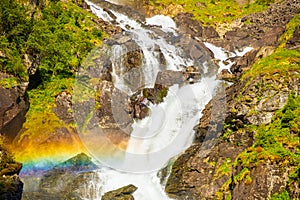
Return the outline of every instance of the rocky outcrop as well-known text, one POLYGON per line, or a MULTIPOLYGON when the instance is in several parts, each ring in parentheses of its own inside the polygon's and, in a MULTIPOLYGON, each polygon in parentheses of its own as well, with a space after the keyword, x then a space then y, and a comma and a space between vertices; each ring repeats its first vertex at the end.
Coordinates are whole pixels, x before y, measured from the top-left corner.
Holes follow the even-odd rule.
POLYGON ((22 167, 22 164, 14 161, 12 156, 5 150, 0 147, 0 199, 7 200, 19 200, 22 198, 23 184, 18 176, 19 173, 22 167))
POLYGON ((219 35, 215 29, 211 26, 201 26, 197 21, 193 19, 194 17, 192 14, 188 13, 180 13, 174 17, 174 21, 175 21, 178 27, 179 31, 185 34, 189 34, 193 36, 193 37, 197 37, 201 39, 201 41, 208 39, 217 38, 219 37, 219 35))
POLYGON ((268 46, 264 46, 262 47, 256 48, 251 51, 247 53, 243 56, 236 59, 235 58, 235 63, 231 66, 230 70, 233 76, 237 79, 244 73, 242 72, 249 70, 254 63, 260 59, 266 57, 270 55, 274 52, 275 48, 276 47, 268 46))
MULTIPOLYGON (((0 135, 4 135, 9 141, 11 141, 15 138, 22 127, 23 124, 25 120, 25 115, 29 107, 29 102, 27 94, 24 88, 22 88, 19 86, 15 86, 11 88, 5 88, 1 86, 0 87, 0 135)), ((3 79, 1 78, 2 74, 0 74, 0 80, 3 79)))
POLYGON ((56 106, 53 110, 59 118, 63 121, 68 124, 74 122, 72 110, 72 95, 65 92, 63 92, 57 96, 56 99, 56 106))
POLYGON ((280 36, 285 30, 285 26, 292 18, 296 14, 300 12, 300 7, 299 1, 293 0, 288 0, 284 1, 279 1, 273 4, 265 11, 258 13, 254 13, 239 20, 241 21, 235 24, 239 25, 235 27, 231 30, 228 30, 224 35, 222 39, 214 39, 210 41, 218 45, 230 50, 239 49, 245 46, 259 47, 266 46, 278 46, 278 40, 280 36))
POLYGON ((132 185, 128 185, 116 190, 105 193, 102 197, 101 200, 134 200, 134 197, 132 195, 137 189, 138 188, 133 185, 131 184, 132 185))
POLYGON ((143 22, 144 20, 145 22, 145 17, 143 13, 138 10, 134 10, 128 6, 114 4, 110 2, 106 1, 98 0, 93 0, 91 1, 97 5, 98 5, 107 10, 111 10, 124 14, 137 21, 143 22))

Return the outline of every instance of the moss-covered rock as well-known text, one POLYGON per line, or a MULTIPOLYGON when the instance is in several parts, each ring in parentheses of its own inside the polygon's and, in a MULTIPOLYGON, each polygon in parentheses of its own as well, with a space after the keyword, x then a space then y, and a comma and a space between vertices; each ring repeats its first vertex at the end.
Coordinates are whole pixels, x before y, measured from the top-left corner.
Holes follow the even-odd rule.
MULTIPOLYGON (((11 154, 4 149, 0 146, 0 199, 7 200, 19 200, 22 198, 23 184, 18 176, 19 173, 22 167, 22 164, 20 163, 15 162, 11 154)), ((3 139, 1 138, 0 138, 1 141, 3 139)))
POLYGON ((132 195, 137 189, 138 188, 133 185, 131 184, 132 185, 128 185, 116 190, 105 193, 102 197, 101 200, 134 200, 134 197, 132 195))

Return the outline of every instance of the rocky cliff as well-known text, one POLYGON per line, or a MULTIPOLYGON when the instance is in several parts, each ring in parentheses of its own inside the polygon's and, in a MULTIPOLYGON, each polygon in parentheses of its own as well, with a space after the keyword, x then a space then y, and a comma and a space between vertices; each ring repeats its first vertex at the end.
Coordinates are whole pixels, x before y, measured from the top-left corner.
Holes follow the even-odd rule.
POLYGON ((295 40, 298 36, 299 2, 293 1, 284 1, 280 3, 271 5, 267 11, 244 17, 241 21, 251 19, 251 24, 225 33, 224 41, 219 39, 214 39, 220 44, 226 46, 228 42, 237 46, 252 45, 254 49, 236 62, 231 68, 234 77, 235 83, 226 89, 225 94, 218 93, 205 108, 203 115, 195 129, 195 143, 181 155, 174 164, 166 185, 166 190, 170 196, 176 199, 268 199, 276 198, 285 199, 298 199, 300 195, 299 184, 299 159, 298 155, 299 149, 299 105, 300 84, 299 51, 291 51, 287 49, 298 49, 298 44, 295 40), (227 107, 224 113, 223 106, 227 107), (224 105, 218 105, 223 101, 224 105))

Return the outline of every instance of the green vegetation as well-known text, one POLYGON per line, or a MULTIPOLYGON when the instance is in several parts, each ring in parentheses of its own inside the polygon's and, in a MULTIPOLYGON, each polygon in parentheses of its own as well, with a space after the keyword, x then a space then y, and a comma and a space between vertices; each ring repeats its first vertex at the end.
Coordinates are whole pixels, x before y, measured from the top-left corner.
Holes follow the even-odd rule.
POLYGON ((72 94, 75 73, 81 65, 84 59, 92 49, 100 45, 103 38, 103 33, 96 21, 98 18, 91 13, 77 6, 74 2, 81 4, 82 1, 67 0, 63 1, 55 0, 41 0, 34 4, 28 0, 19 1, 17 0, 2 0, 0 7, 0 71, 19 77, 17 78, 6 78, 1 80, 0 85, 7 88, 11 88, 17 85, 21 81, 28 81, 27 67, 31 66, 31 62, 39 66, 39 74, 43 82, 35 88, 28 91, 30 102, 30 108, 26 116, 26 121, 23 126, 22 136, 36 137, 37 136, 44 137, 59 127, 68 126, 57 117, 53 111, 55 104, 55 97, 59 94, 64 91, 72 94))
MULTIPOLYGON (((293 191, 293 184, 299 183, 300 149, 300 96, 293 92, 289 96, 287 103, 282 109, 277 111, 270 124, 264 125, 262 124, 258 126, 252 125, 246 125, 242 128, 237 129, 234 125, 234 121, 225 125, 222 139, 227 140, 234 131, 236 135, 240 132, 247 131, 253 132, 255 141, 253 145, 238 155, 233 164, 234 167, 242 167, 240 173, 234 176, 234 184, 242 181, 246 184, 251 184, 252 180, 250 172, 254 168, 261 164, 270 163, 275 165, 281 170, 289 169, 289 181, 288 179, 286 190, 275 194, 271 198, 272 200, 279 199, 290 199, 289 192, 293 191)), ((296 27, 300 22, 300 14, 298 14, 288 23, 286 32, 280 37, 280 45, 271 55, 259 60, 253 65, 251 69, 243 74, 242 80, 248 80, 243 89, 245 89, 250 85, 256 77, 264 77, 263 80, 269 79, 286 81, 293 76, 299 76, 300 68, 300 52, 296 50, 290 50, 285 48, 286 43, 292 36, 296 27)), ((279 90, 276 86, 263 81, 256 84, 256 97, 259 103, 262 94, 266 89, 279 90)), ((224 184, 219 192, 222 197, 224 193, 230 186, 231 180, 229 179, 224 184)), ((241 94, 238 100, 247 101, 241 94)), ((256 110, 251 110, 249 115, 256 110)))
POLYGON ((57 116, 52 110, 55 106, 55 97, 63 91, 68 92, 66 93, 71 93, 73 88, 74 80, 73 78, 56 78, 44 83, 39 86, 39 87, 28 92, 30 100, 30 108, 26 116, 26 121, 22 127, 26 130, 22 134, 22 136, 29 135, 27 136, 33 137, 41 135, 42 137, 46 137, 46 135, 51 133, 55 131, 55 128, 60 127, 67 126, 57 116))
POLYGON ((300 69, 300 52, 296 50, 289 50, 284 48, 278 47, 280 48, 276 49, 274 53, 267 57, 261 59, 256 63, 252 66, 251 70, 247 71, 243 76, 243 78, 248 77, 250 77, 249 76, 253 78, 259 75, 265 74, 268 75, 272 75, 276 73, 280 73, 280 75, 287 75, 289 71, 298 70, 300 69))
POLYGON ((277 193, 273 195, 272 196, 270 200, 290 200, 291 199, 288 192, 285 190, 281 193, 277 193))
POLYGON ((5 78, 0 80, 0 86, 2 87, 11 89, 12 88, 19 85, 19 83, 18 79, 14 77, 9 77, 11 78, 5 78))
POLYGON ((300 14, 298 14, 287 24, 286 28, 286 32, 281 36, 280 40, 280 44, 278 48, 271 55, 261 59, 252 66, 251 70, 244 73, 243 78, 250 77, 254 78, 260 75, 273 75, 278 72, 281 76, 288 75, 288 72, 291 71, 300 70, 300 52, 296 50, 290 50, 285 48, 286 43, 292 36, 294 32, 296 27, 300 24, 300 14))
POLYGON ((20 4, 15 0, 2 0, 0 7, 0 51, 0 70, 12 74, 16 75, 23 79, 27 79, 26 60, 26 55, 30 55, 32 61, 38 63, 41 74, 43 80, 50 79, 57 75, 65 77, 71 77, 80 65, 82 60, 87 54, 91 50, 96 46, 101 44, 102 32, 94 21, 95 16, 77 6, 70 1, 52 1, 38 5, 30 5, 24 6, 20 4))
POLYGON ((274 163, 280 163, 280 167, 284 168, 285 166, 289 166, 293 171, 290 175, 290 182, 297 181, 299 179, 297 173, 299 172, 300 160, 300 140, 299 136, 300 130, 300 96, 296 96, 293 92, 289 97, 288 101, 284 108, 278 111, 270 124, 266 125, 254 126, 248 127, 256 132, 254 145, 239 155, 236 160, 235 165, 240 165, 246 169, 252 165, 257 165, 260 163, 264 163, 268 160, 274 163))
POLYGON ((252 3, 247 3, 243 5, 239 5, 236 0, 213 0, 209 1, 203 0, 150 0, 149 4, 156 7, 158 12, 166 7, 171 4, 176 4, 182 6, 186 12, 189 12, 193 14, 196 20, 198 20, 201 24, 206 25, 215 25, 225 23, 229 23, 238 18, 240 18, 249 14, 261 11, 267 8, 270 3, 274 2, 274 0, 257 0, 252 3))
POLYGON ((300 24, 300 14, 298 14, 287 24, 286 28, 286 32, 281 36, 280 41, 280 47, 284 47, 285 46, 287 41, 292 38, 294 32, 296 27, 300 24))

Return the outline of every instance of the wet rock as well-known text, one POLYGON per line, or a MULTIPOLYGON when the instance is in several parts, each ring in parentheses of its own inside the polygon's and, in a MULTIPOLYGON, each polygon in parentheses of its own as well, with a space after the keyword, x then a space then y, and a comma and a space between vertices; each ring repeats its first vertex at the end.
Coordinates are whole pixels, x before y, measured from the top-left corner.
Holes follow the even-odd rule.
POLYGON ((11 141, 16 137, 18 133, 21 129, 23 124, 25 121, 25 114, 26 114, 29 107, 29 102, 28 97, 26 91, 19 86, 16 86, 12 88, 4 88, 0 86, 0 134, 5 136, 9 141, 11 141))
POLYGON ((139 21, 143 22, 145 21, 145 17, 142 12, 139 12, 139 10, 134 10, 128 6, 124 5, 119 5, 111 3, 111 2, 99 0, 92 0, 91 2, 95 3, 95 4, 100 6, 101 7, 106 9, 115 11, 119 13, 126 14, 124 15, 131 17, 129 18, 136 20, 134 21, 139 21))
POLYGON ((234 75, 227 70, 228 69, 224 69, 217 75, 217 79, 219 79, 227 81, 232 82, 236 81, 236 79, 235 75, 234 75))
POLYGON ((262 47, 254 49, 247 53, 245 55, 234 60, 235 62, 231 67, 230 69, 231 71, 237 78, 241 76, 243 72, 249 70, 254 63, 258 60, 262 58, 266 57, 270 55, 274 52, 275 48, 271 46, 266 46, 262 47))
POLYGON ((7 200, 19 200, 22 198, 23 184, 18 176, 19 173, 22 167, 22 164, 14 161, 12 155, 5 150, 0 147, 0 199, 7 200))
POLYGON ((0 191, 0 199, 5 200, 21 200, 22 198, 23 183, 22 183, 20 179, 17 175, 13 175, 13 176, 0 177, 0 186, 1 184, 0 191))
POLYGON ((158 104, 162 102, 163 102, 164 97, 166 97, 168 92, 168 87, 159 84, 155 84, 154 88, 144 88, 139 90, 130 97, 130 109, 132 113, 134 118, 140 119, 144 118, 150 114, 150 110, 148 106, 150 105, 150 103, 154 104, 158 104))
POLYGON ((37 182, 37 186, 28 191, 25 191, 23 195, 23 199, 27 200, 36 199, 41 199, 46 200, 55 199, 59 200, 68 199, 73 199, 80 200, 88 198, 95 199, 99 198, 100 194, 100 188, 95 187, 91 187, 90 182, 98 182, 100 181, 99 177, 96 172, 92 171, 98 168, 85 153, 81 153, 70 159, 57 165, 54 168, 42 173, 41 178, 35 180, 31 180, 36 176, 26 177, 23 178, 29 186, 33 181, 37 182))
POLYGON ((137 187, 131 184, 116 190, 105 193, 101 199, 102 200, 134 200, 134 197, 132 195, 137 189, 137 187))
POLYGON ((97 23, 100 29, 109 35, 115 35, 121 33, 123 31, 122 28, 121 28, 117 26, 113 25, 109 22, 104 21, 103 19, 97 18, 98 19, 93 19, 93 21, 97 23))

